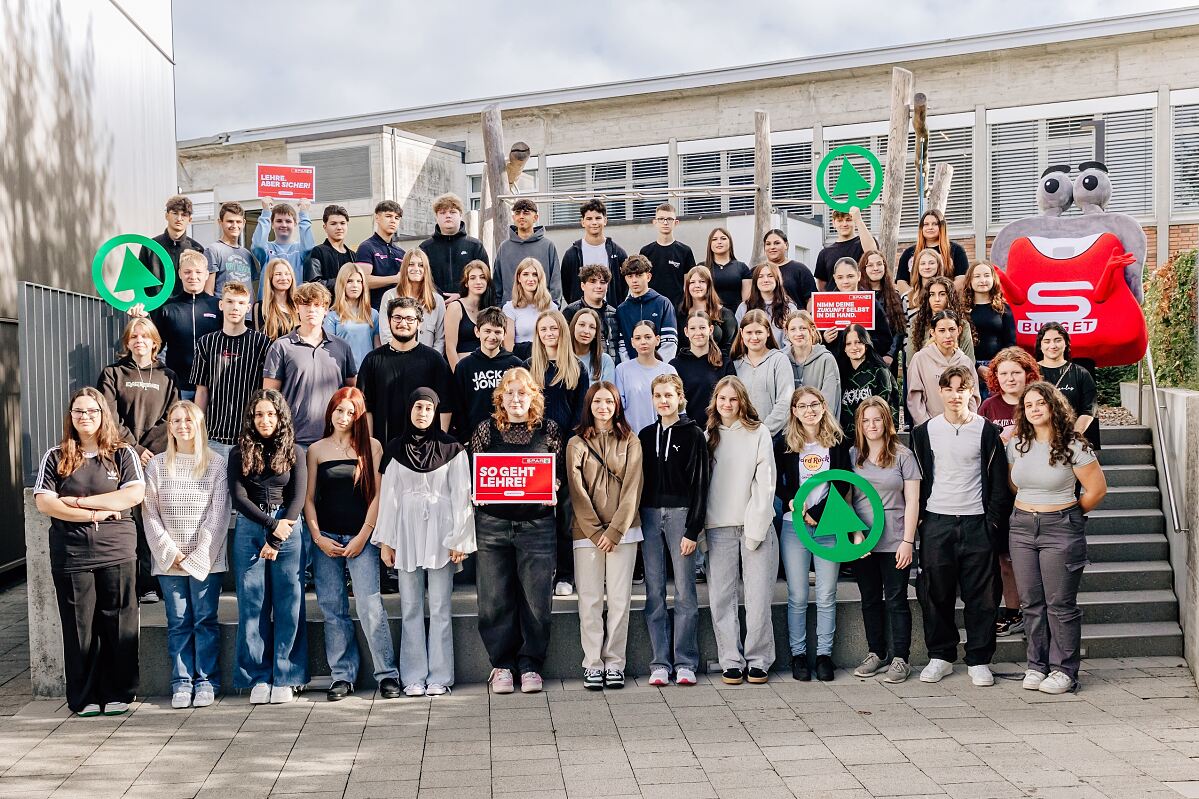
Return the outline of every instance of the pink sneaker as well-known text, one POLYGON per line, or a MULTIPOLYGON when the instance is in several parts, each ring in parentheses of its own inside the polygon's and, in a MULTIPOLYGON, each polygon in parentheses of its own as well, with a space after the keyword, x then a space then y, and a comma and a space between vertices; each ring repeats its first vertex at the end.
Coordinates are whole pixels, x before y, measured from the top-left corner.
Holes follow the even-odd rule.
POLYGON ((491 686, 492 693, 497 694, 510 694, 514 692, 514 682, 511 670, 507 669, 494 668, 491 672, 488 681, 491 686))
POLYGON ((669 673, 667 669, 662 668, 658 668, 652 670, 648 683, 651 686, 658 687, 667 686, 669 683, 669 673))
POLYGON ((676 670, 676 685, 689 686, 695 685, 697 681, 695 672, 693 670, 686 668, 680 668, 676 670))
POLYGON ((541 676, 535 672, 526 672, 521 674, 521 692, 528 694, 541 692, 543 689, 543 681, 541 676))

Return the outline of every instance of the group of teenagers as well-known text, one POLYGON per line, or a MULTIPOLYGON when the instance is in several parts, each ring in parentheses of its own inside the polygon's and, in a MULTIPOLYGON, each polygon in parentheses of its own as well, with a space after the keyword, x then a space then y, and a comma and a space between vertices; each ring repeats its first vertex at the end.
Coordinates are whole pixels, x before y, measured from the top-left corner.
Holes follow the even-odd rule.
POLYGON ((965 662, 974 685, 990 685, 997 636, 1023 630, 1028 643, 1024 688, 1057 694, 1077 688, 1082 615, 1075 599, 1087 559, 1084 516, 1104 498, 1092 377, 1070 358, 1068 331, 1052 322, 1038 332, 1035 357, 1015 346, 1013 324, 990 264, 969 264, 938 211, 927 212, 894 277, 857 212, 832 215, 838 239, 820 252, 814 272, 789 257, 785 232, 772 230, 763 242, 767 260, 751 270, 735 258, 729 231, 713 229, 702 265, 673 234, 678 215, 669 203, 656 209, 657 240, 630 257, 606 235, 603 203, 592 199, 579 209, 584 235, 559 260, 530 199, 516 200, 512 230, 492 266, 479 242, 465 234, 460 199, 450 194, 435 201, 435 235, 407 253, 395 243, 401 207, 388 200, 376 207, 374 234, 355 251, 343 245, 348 214, 337 205, 324 210, 327 241, 314 248, 305 211, 265 202, 251 252, 239 246, 245 214, 235 202, 221 206, 222 240, 201 253, 185 233, 192 209, 185 197, 168 200, 163 244, 173 263, 147 265, 179 272, 178 293, 151 314, 132 308, 116 361, 70 399, 60 443, 45 452, 34 491, 38 509, 50 519, 50 561, 62 620, 68 705, 81 716, 125 713, 138 687, 139 601, 164 601, 174 708, 210 706, 221 689, 219 602, 225 571, 233 571, 239 617, 233 685, 256 704, 289 702, 310 680, 304 593, 311 578, 322 614, 332 702, 353 694, 362 661, 348 601, 352 594, 381 698, 439 696, 455 684, 451 604, 456 573, 474 567, 479 631, 492 666, 488 681, 494 694, 541 691, 554 597, 577 595, 584 687, 595 690, 623 688, 633 582, 644 582, 650 685, 693 685, 701 668, 697 582, 705 580, 722 682, 766 683, 776 659, 771 597, 783 566, 792 677, 832 681, 839 564, 811 552, 795 533, 798 525, 823 547, 836 539, 819 524, 834 491, 869 529, 876 504, 853 484, 817 478, 830 469, 860 474, 881 499, 883 533, 871 552, 849 565, 859 588, 868 649, 853 675, 902 682, 911 675, 909 587, 913 566, 929 659, 919 679, 939 682, 960 658, 955 599, 965 602, 965 662), (556 494, 551 502, 475 503, 470 458, 473 453, 554 454, 556 494), (875 291, 875 324, 819 331, 811 314, 811 294, 818 291, 875 291), (388 573, 396 579, 402 617, 398 662, 382 596, 388 573), (815 643, 808 646, 809 593, 816 599, 815 643), (911 436, 901 443, 901 397, 911 436))

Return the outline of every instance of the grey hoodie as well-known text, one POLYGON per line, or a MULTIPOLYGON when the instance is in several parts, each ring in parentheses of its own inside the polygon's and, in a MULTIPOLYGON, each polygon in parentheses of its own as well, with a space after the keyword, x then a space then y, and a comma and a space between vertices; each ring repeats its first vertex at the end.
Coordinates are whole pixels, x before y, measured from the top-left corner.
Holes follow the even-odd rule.
POLYGON ((802 364, 795 361, 792 355, 791 345, 787 344, 782 350, 790 363, 794 376, 794 387, 808 386, 821 391, 834 418, 839 418, 841 394, 839 367, 835 358, 823 343, 814 345, 808 357, 802 364))
POLYGON ((516 281, 516 270, 519 263, 526 258, 534 258, 541 264, 546 274, 548 289, 556 304, 561 305, 563 295, 559 259, 554 243, 544 237, 545 231, 544 226, 536 226, 528 239, 521 239, 517 233, 515 225, 510 225, 510 238, 500 244, 494 270, 497 296, 500 304, 512 299, 512 291, 516 281))
POLYGON ((781 350, 771 349, 757 366, 752 366, 747 358, 737 359, 734 364, 737 376, 745 384, 750 400, 758 414, 759 418, 772 436, 777 435, 784 429, 790 409, 790 398, 794 388, 794 380, 789 358, 781 350))

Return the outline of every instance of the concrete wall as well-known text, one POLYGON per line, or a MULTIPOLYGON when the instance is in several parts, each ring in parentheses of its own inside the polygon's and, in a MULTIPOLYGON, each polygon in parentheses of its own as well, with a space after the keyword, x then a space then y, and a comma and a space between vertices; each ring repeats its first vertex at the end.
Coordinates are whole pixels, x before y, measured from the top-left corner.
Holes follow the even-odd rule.
MULTIPOLYGON (((1144 423, 1155 429, 1155 446, 1174 581, 1184 641, 1184 654, 1193 675, 1199 676, 1199 538, 1195 537, 1199 529, 1199 392, 1169 388, 1158 389, 1165 408, 1161 411, 1161 428, 1157 426, 1151 393, 1146 385, 1142 394, 1142 408, 1144 423), (1181 532, 1173 525, 1162 465, 1163 457, 1169 459, 1174 497, 1179 515, 1179 523, 1185 530, 1181 532)), ((1137 384, 1124 382, 1121 386, 1121 404, 1135 415, 1137 411, 1137 384)))

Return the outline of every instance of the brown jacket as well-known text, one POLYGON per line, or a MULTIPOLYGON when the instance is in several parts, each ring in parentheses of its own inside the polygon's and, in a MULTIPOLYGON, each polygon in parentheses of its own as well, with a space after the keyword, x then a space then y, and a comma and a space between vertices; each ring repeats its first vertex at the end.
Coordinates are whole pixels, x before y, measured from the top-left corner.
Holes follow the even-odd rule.
POLYGON ((588 441, 576 435, 569 441, 566 452, 566 469, 573 511, 572 534, 575 540, 586 538, 596 542, 601 536, 618 545, 628 529, 640 526, 638 510, 643 477, 641 445, 636 435, 630 435, 621 441, 612 433, 600 433, 588 441))

